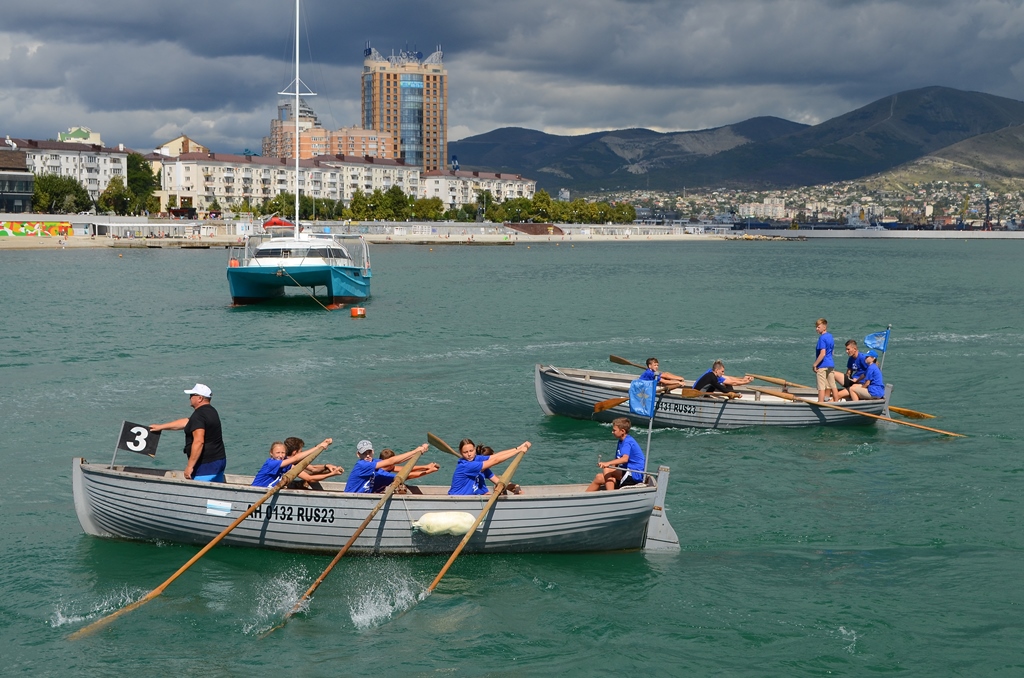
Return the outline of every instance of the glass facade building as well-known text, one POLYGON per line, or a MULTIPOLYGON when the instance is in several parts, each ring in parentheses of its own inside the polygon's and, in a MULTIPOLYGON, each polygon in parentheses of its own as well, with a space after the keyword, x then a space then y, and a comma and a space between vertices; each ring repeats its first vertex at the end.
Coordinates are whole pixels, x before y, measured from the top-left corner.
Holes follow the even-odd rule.
POLYGON ((407 165, 419 167, 425 171, 440 169, 445 166, 447 151, 447 121, 446 117, 447 77, 440 49, 425 59, 419 52, 404 51, 386 58, 369 46, 364 53, 364 65, 362 77, 362 118, 364 127, 395 135, 394 157, 403 160, 407 165))

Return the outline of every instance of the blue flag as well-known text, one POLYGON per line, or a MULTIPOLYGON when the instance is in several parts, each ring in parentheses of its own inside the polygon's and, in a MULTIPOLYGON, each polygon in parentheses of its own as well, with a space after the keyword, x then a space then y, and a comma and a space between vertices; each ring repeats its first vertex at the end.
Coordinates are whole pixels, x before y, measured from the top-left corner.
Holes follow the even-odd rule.
POLYGON ((890 329, 887 330, 867 335, 864 340, 865 345, 869 348, 884 352, 886 351, 890 333, 890 329))
POLYGON ((631 383, 629 390, 629 404, 631 413, 640 416, 650 418, 654 416, 656 396, 657 381, 651 380, 637 379, 631 383))

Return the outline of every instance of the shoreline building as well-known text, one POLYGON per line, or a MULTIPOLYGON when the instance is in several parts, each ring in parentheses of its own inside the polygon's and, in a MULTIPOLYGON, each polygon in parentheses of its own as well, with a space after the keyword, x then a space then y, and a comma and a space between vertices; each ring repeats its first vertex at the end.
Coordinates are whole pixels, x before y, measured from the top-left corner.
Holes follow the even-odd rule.
POLYGON ((448 85, 447 72, 443 64, 443 54, 440 48, 426 58, 419 52, 403 50, 386 58, 368 44, 364 52, 364 63, 361 82, 363 127, 396 137, 392 147, 392 157, 403 160, 407 166, 419 166, 424 172, 445 168, 447 154, 447 117, 448 85))
MULTIPOLYGON (((252 204, 258 204, 284 193, 296 193, 296 179, 293 159, 216 153, 188 153, 173 157, 156 154, 147 157, 160 181, 159 197, 163 211, 170 203, 180 207, 193 207, 204 212, 215 201, 223 208, 237 207, 247 200, 252 204)), ((392 159, 341 155, 325 155, 300 160, 298 186, 305 196, 330 199, 348 204, 357 189, 368 195, 377 189, 385 191, 397 185, 408 195, 419 194, 420 170, 392 159)))
POLYGON ((447 209, 457 209, 466 204, 475 204, 478 199, 478 194, 484 191, 490 191, 495 201, 501 203, 514 198, 533 199, 536 189, 536 181, 525 178, 517 174, 442 169, 423 172, 420 183, 422 190, 418 197, 426 199, 439 197, 447 209))
POLYGON ((26 153, 18 149, 16 144, 8 136, 6 144, 0 144, 0 213, 23 213, 31 211, 34 191, 34 175, 29 171, 26 153))
MULTIPOLYGON (((299 113, 299 159, 305 159, 343 154, 383 158, 395 158, 393 147, 397 144, 394 135, 357 127, 343 127, 337 130, 329 130, 323 127, 313 109, 300 96, 299 113)), ((262 140, 262 156, 275 158, 294 158, 295 123, 291 113, 293 102, 282 100, 278 107, 278 118, 271 120, 271 134, 262 140)))
POLYGON ((84 187, 93 201, 97 200, 101 194, 107 187, 112 177, 120 176, 127 185, 127 157, 132 151, 120 143, 115 149, 95 144, 89 144, 72 141, 47 141, 15 138, 11 140, 21 150, 25 152, 28 169, 36 176, 48 174, 74 178, 84 187))

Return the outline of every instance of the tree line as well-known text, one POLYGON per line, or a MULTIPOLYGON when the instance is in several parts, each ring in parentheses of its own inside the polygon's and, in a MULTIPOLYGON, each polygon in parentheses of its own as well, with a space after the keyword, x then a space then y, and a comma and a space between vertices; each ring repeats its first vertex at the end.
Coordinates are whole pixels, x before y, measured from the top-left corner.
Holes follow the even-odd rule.
MULTIPOLYGON (((347 206, 341 201, 302 195, 299 204, 299 218, 305 220, 406 221, 442 221, 475 222, 478 218, 493 222, 576 223, 631 223, 636 217, 634 208, 626 203, 590 202, 580 199, 569 202, 556 201, 543 189, 530 198, 513 198, 500 203, 489 190, 477 192, 476 202, 453 208, 447 207, 440 198, 416 198, 409 196, 397 185, 384 191, 377 189, 370 193, 356 190, 347 206)), ((85 188, 74 178, 51 174, 37 176, 34 183, 33 210, 44 213, 77 213, 95 209, 101 213, 111 212, 118 215, 135 215, 160 212, 159 198, 155 194, 160 184, 147 161, 139 153, 128 154, 126 182, 119 176, 112 177, 107 187, 94 203, 85 188)), ((226 207, 236 212, 250 212, 257 215, 276 214, 291 217, 294 211, 294 194, 282 193, 272 198, 257 202, 248 198, 222 207, 216 199, 207 206, 207 211, 221 211, 226 207)), ((179 205, 168 203, 169 210, 179 205)))
MULTIPOLYGON (((499 203, 487 189, 478 193, 476 202, 468 203, 456 208, 447 208, 440 198, 415 198, 407 195, 396 185, 385 191, 376 188, 371 194, 356 190, 347 206, 343 202, 301 195, 299 206, 299 218, 303 220, 406 221, 441 221, 474 222, 481 218, 491 222, 578 223, 631 223, 636 217, 634 208, 627 203, 590 202, 580 199, 570 202, 557 202, 544 190, 538 191, 533 198, 513 198, 499 203)), ((231 207, 237 212, 251 212, 258 215, 276 214, 290 217, 294 211, 294 194, 283 193, 261 203, 253 203, 247 200, 231 207)), ((210 210, 219 210, 221 205, 209 205, 210 210)))

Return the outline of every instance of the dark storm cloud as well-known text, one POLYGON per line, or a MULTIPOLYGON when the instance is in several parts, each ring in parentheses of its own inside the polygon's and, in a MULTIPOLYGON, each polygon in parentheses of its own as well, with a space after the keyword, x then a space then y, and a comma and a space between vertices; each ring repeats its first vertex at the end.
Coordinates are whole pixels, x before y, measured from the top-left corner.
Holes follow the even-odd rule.
MULTIPOLYGON (((450 127, 452 139, 510 124, 566 133, 615 128, 694 129, 731 123, 757 115, 774 115, 812 124, 898 91, 935 84, 1024 99, 1023 0, 978 2, 737 0, 704 1, 522 0, 512 3, 374 3, 307 0, 303 4, 303 80, 320 93, 312 102, 326 126, 352 125, 359 119, 359 72, 366 40, 384 54, 408 46, 428 54, 441 44, 450 76, 450 127)), ((6 9, 0 32, 0 133, 45 139, 72 125, 85 124, 101 132, 108 143, 124 142, 144 150, 182 131, 220 151, 257 148, 275 111, 277 93, 291 81, 294 6, 288 1, 71 2, 54 0, 6 9)))

